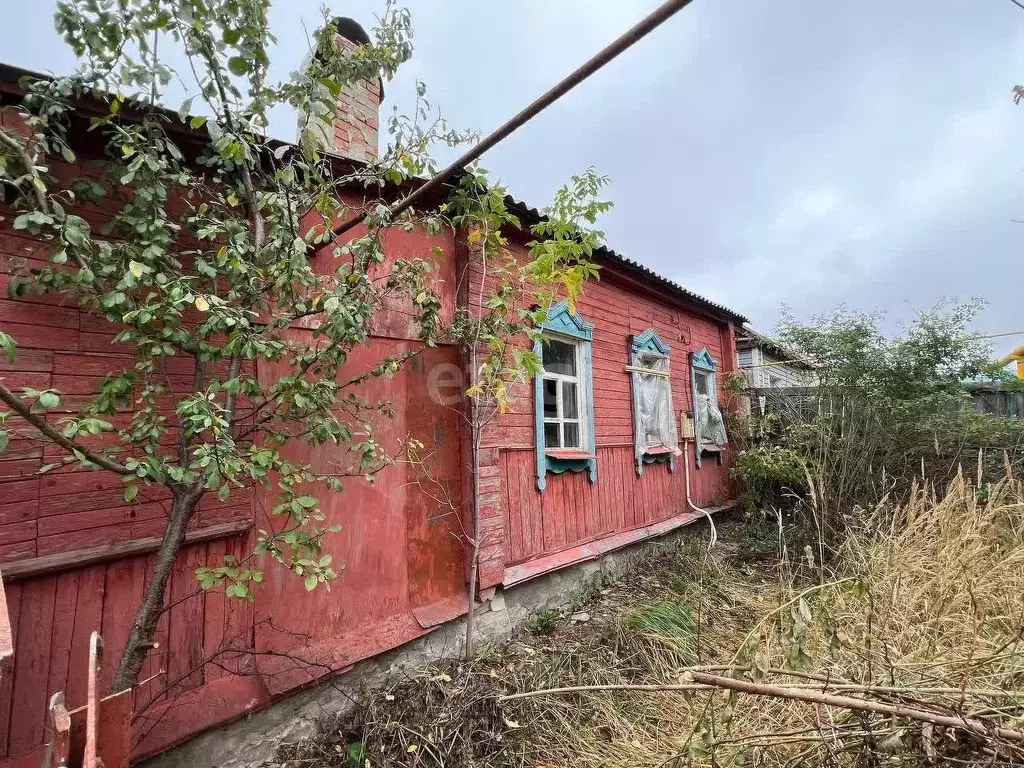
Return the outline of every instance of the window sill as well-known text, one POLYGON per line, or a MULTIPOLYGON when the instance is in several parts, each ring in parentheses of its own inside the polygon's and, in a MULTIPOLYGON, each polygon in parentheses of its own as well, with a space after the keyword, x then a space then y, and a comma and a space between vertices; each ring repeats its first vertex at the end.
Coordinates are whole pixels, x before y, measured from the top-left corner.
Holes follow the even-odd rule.
POLYGON ((558 475, 568 472, 576 473, 586 472, 591 483, 596 482, 597 459, 596 454, 580 449, 551 448, 538 453, 538 468, 537 489, 542 492, 546 485, 546 477, 549 473, 558 475))
POLYGON ((636 470, 638 476, 642 476, 644 465, 664 464, 668 465, 669 472, 673 472, 675 468, 675 461, 677 456, 681 453, 678 449, 674 449, 664 445, 663 444, 646 446, 642 453, 637 455, 636 460, 636 470))
POLYGON ((715 444, 708 443, 701 446, 700 451, 703 453, 721 453, 727 451, 727 446, 715 444))
POLYGON ((647 455, 657 456, 678 453, 678 449, 673 449, 663 445, 659 446, 650 446, 645 449, 644 453, 647 455))
POLYGON ((591 460, 596 458, 595 455, 583 450, 575 449, 545 449, 545 457, 561 460, 591 460))

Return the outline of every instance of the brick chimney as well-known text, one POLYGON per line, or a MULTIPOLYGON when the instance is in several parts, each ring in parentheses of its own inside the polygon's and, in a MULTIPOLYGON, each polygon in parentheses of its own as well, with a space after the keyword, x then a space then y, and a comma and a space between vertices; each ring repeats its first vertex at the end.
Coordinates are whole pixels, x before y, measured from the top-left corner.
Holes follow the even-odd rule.
MULTIPOLYGON (((346 86, 338 96, 338 108, 332 125, 328 126, 316 118, 309 122, 310 129, 322 139, 326 150, 359 162, 367 163, 378 159, 379 106, 384 96, 382 81, 378 78, 374 80, 369 79, 346 86)), ((369 43, 370 39, 364 29, 355 21, 346 17, 337 17, 332 23, 338 31, 336 42, 344 52, 354 51, 359 45, 369 43)), ((306 119, 305 115, 299 114, 300 131, 306 119)), ((303 69, 311 62, 308 56, 303 69)))

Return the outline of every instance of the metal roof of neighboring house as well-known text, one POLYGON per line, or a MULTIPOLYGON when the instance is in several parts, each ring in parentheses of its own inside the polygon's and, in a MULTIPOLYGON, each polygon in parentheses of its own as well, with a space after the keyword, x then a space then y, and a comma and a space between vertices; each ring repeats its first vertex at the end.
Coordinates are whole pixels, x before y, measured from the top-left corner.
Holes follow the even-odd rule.
POLYGON ((736 336, 737 347, 747 347, 756 346, 765 348, 783 357, 785 362, 789 362, 812 370, 818 367, 815 363, 804 355, 787 348, 774 339, 758 332, 748 325, 743 325, 742 328, 737 329, 736 336))
MULTIPOLYGON (((678 283, 661 275, 638 261, 625 257, 605 245, 595 251, 595 257, 617 265, 641 278, 667 290, 683 300, 713 314, 717 314, 739 325, 748 322, 748 318, 739 313, 689 290, 678 283)), ((0 90, 12 94, 10 85, 19 88, 18 83, 24 77, 47 79, 49 75, 24 69, 0 62, 0 84, 9 86, 0 90)), ((527 217, 538 221, 544 217, 538 209, 510 196, 506 196, 506 204, 523 218, 527 217)), ((158 111, 173 119, 180 133, 191 134, 199 138, 206 136, 206 132, 200 129, 193 129, 181 121, 177 112, 157 106, 158 111)), ((337 159, 363 166, 362 163, 338 155, 337 159)), ((271 140, 272 145, 280 146, 291 142, 271 140)), ((0 105, 4 101, 0 91, 0 105)))

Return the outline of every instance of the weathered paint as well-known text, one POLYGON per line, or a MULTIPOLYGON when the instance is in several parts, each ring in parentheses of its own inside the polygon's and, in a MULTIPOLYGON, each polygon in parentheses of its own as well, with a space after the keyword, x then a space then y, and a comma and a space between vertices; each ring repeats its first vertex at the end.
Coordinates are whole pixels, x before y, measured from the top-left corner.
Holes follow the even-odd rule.
MULTIPOLYGON (((399 462, 376 475, 372 483, 361 480, 348 481, 342 494, 321 496, 327 523, 342 526, 331 542, 331 552, 344 569, 342 577, 329 591, 323 588, 307 594, 301 581, 279 568, 268 568, 261 598, 256 605, 256 633, 258 646, 293 656, 261 661, 260 667, 270 691, 281 691, 418 636, 424 631, 415 613, 465 593, 461 548, 455 534, 460 532, 458 513, 461 503, 458 411, 434 405, 429 392, 429 371, 440 366, 458 366, 457 350, 448 346, 426 350, 401 372, 391 378, 369 381, 359 387, 361 396, 393 402, 394 416, 380 423, 379 437, 386 450, 395 450, 399 437, 414 436, 425 442, 421 452, 428 475, 409 462, 399 462), (300 669, 294 658, 311 663, 311 669, 300 669), (441 502, 450 492, 454 509, 441 502)), ((404 353, 413 342, 379 340, 352 356, 349 366, 354 374, 366 369, 384 356, 404 353)), ((323 447, 296 454, 322 471, 346 470, 349 458, 340 447, 323 447)), ((260 526, 272 525, 272 520, 257 520, 260 526)))
MULTIPOLYGON (((436 371, 466 371, 457 347, 444 344, 421 352, 398 375, 361 384, 361 395, 394 403, 394 418, 380 420, 376 436, 389 451, 407 436, 423 441, 423 467, 399 461, 373 480, 350 479, 343 494, 323 497, 328 522, 343 526, 327 547, 345 569, 332 588, 306 593, 300 580, 271 565, 255 606, 196 591, 194 567, 251 551, 255 531, 187 545, 167 587, 171 607, 162 618, 138 688, 132 691, 134 756, 152 754, 204 729, 238 718, 295 688, 422 635, 466 610, 466 555, 457 537, 468 533, 467 431, 456 403, 439 403, 432 395, 436 371)), ((532 385, 517 387, 517 406, 489 431, 479 458, 481 589, 556 568, 670 529, 693 518, 685 506, 684 475, 665 464, 648 465, 639 479, 634 468, 629 352, 629 337, 652 328, 673 348, 673 402, 677 412, 692 409, 684 354, 705 346, 726 371, 735 359, 730 326, 611 266, 580 300, 577 311, 594 325, 591 356, 596 477, 572 472, 548 476, 544 493, 537 492, 532 385)), ((69 709, 85 704, 89 634, 102 632, 109 660, 118 658, 153 563, 153 554, 136 554, 106 562, 34 576, 7 584, 7 604, 16 654, 9 673, 0 677, 0 768, 37 764, 45 735, 48 694, 64 689, 69 709)), ((0 572, 5 564, 160 535, 168 496, 157 489, 144 489, 134 503, 124 503, 120 480, 105 473, 62 469, 39 477, 35 469, 59 456, 57 449, 15 437, 0 460, 0 572)), ((20 344, 17 362, 0 361, 0 374, 9 386, 55 387, 65 392, 65 407, 73 410, 87 400, 109 370, 133 365, 132 349, 110 343, 116 328, 51 296, 0 299, 0 323, 20 344)), ((393 231, 384 240, 389 263, 398 258, 430 257, 435 245, 456 256, 436 265, 444 321, 454 317, 463 243, 450 232, 393 231)), ((420 348, 405 302, 392 301, 371 322, 372 343, 354 353, 344 374, 357 375, 385 357, 420 348)), ((204 500, 193 526, 197 531, 225 523, 268 525, 273 493, 251 490, 234 493, 228 503, 204 500)), ((11 257, 39 264, 46 246, 10 229, 7 216, 0 224, 0 290, 7 288, 11 257)), ((692 471, 693 499, 709 506, 728 497, 727 463, 692 471)), ((296 453, 323 470, 346 464, 343 450, 323 447, 296 453)), ((166 372, 173 388, 190 385, 189 361, 171 359, 166 372)), ((56 164, 56 174, 85 174, 85 167, 56 164)), ((316 268, 333 272, 333 256, 323 251, 316 268)), ((99 210, 76 210, 95 225, 103 222, 99 210)), ((101 670, 101 691, 111 678, 113 663, 101 670)), ((272 378, 274 366, 265 366, 257 375, 272 378)), ((131 415, 120 412, 113 421, 123 424, 131 415)))
MULTIPOLYGON (((529 473, 538 471, 534 383, 514 388, 517 398, 511 412, 500 417, 485 438, 481 467, 496 467, 501 482, 486 496, 486 504, 496 509, 495 521, 486 520, 481 558, 481 589, 514 579, 515 566, 537 560, 543 569, 546 557, 688 514, 684 474, 663 463, 647 465, 639 478, 635 470, 632 399, 630 343, 632 336, 652 330, 672 349, 671 381, 673 405, 677 415, 692 411, 689 353, 706 347, 722 372, 735 369, 735 351, 731 326, 617 271, 613 266, 604 267, 599 281, 589 284, 577 305, 578 314, 593 325, 591 346, 596 465, 596 482, 588 484, 586 476, 571 472, 547 475, 543 490, 537 490, 529 473)), ((728 455, 722 465, 709 461, 699 468, 691 467, 691 498, 699 505, 716 506, 729 499, 728 455)), ((473 272, 470 281, 479 284, 479 272, 473 272)), ((720 400, 726 401, 719 375, 720 400)))
MULTIPOLYGON (((671 369, 671 347, 665 343, 658 335, 655 329, 651 328, 640 334, 633 335, 630 340, 630 362, 634 369, 645 368, 642 355, 649 353, 667 359, 671 369)), ((655 457, 647 451, 646 443, 636 443, 636 432, 634 428, 634 452, 636 459, 636 470, 638 476, 642 476, 645 464, 657 461, 667 462, 671 471, 675 471, 675 455, 671 453, 655 457)), ((632 405, 634 414, 640 410, 640 393, 638 389, 641 373, 637 370, 633 370, 630 377, 633 394, 632 405)), ((673 420, 678 413, 673 406, 673 420)))
MULTIPOLYGON (((586 446, 595 447, 595 423, 593 410, 590 406, 593 400, 592 352, 593 325, 577 313, 571 312, 567 301, 562 301, 548 311, 548 320, 540 327, 549 332, 577 340, 583 349, 580 358, 582 368, 579 372, 580 386, 585 394, 580 425, 581 434, 587 434, 586 446)), ((597 480, 597 462, 590 453, 570 450, 547 452, 544 440, 544 420, 541 405, 543 399, 542 378, 538 376, 534 379, 535 426, 534 443, 536 462, 536 486, 538 491, 544 492, 547 474, 586 471, 591 484, 597 480), (576 452, 589 454, 584 456, 575 456, 576 452)), ((542 345, 539 341, 534 344, 533 352, 540 358, 542 354, 542 345)))
MULTIPOLYGON (((194 733, 241 716, 288 689, 424 634, 430 627, 459 615, 466 607, 463 551, 453 534, 461 530, 460 516, 438 506, 439 494, 406 462, 379 474, 374 483, 350 479, 343 494, 325 497, 325 513, 343 527, 327 547, 345 568, 333 589, 307 594, 298 579, 267 563, 267 579, 258 606, 197 591, 195 567, 252 551, 255 533, 185 547, 166 591, 170 607, 158 624, 156 641, 133 693, 135 757, 158 751, 194 733)), ((150 553, 21 579, 6 586, 14 645, 21 650, 0 680, 0 766, 37 764, 44 738, 48 694, 63 689, 70 709, 85 704, 88 637, 93 630, 103 633, 109 661, 120 654, 146 582, 152 577, 153 557, 150 553)), ((134 504, 124 503, 120 479, 107 473, 62 469, 40 476, 33 473, 58 452, 16 437, 0 459, 0 563, 27 563, 34 558, 149 538, 162 532, 168 498, 160 489, 143 488, 134 504)), ((67 409, 78 408, 97 388, 108 369, 132 366, 131 350, 110 343, 114 332, 106 322, 48 296, 0 300, 0 323, 18 339, 20 352, 16 362, 0 361, 0 375, 11 387, 59 388, 67 409)), ((358 391, 365 397, 394 402, 395 418, 381 420, 375 435, 390 453, 404 437, 423 441, 423 463, 457 508, 461 504, 459 412, 432 403, 428 389, 432 369, 461 365, 456 347, 442 345, 412 359, 398 376, 365 383, 358 391)), ((375 317, 370 331, 377 339, 353 355, 344 376, 358 375, 385 357, 421 347, 404 302, 392 301, 375 317)), ((192 527, 198 529, 234 521, 265 520, 265 513, 275 502, 272 493, 243 490, 224 503, 204 499, 192 527)), ((433 236, 401 231, 386 235, 387 259, 429 257, 435 245, 451 251, 455 239, 450 231, 433 236)), ((7 216, 0 224, 0 280, 7 284, 14 257, 37 262, 44 246, 10 229, 7 216)), ((442 261, 436 270, 444 321, 454 313, 454 266, 442 261)), ((346 459, 341 449, 321 448, 307 454, 320 469, 329 469, 346 459)), ((185 361, 172 360, 167 373, 173 385, 187 388, 192 374, 185 361)), ((324 272, 334 270, 333 257, 325 252, 315 265, 324 272)), ((115 665, 108 662, 101 671, 100 690, 109 684, 115 665)))

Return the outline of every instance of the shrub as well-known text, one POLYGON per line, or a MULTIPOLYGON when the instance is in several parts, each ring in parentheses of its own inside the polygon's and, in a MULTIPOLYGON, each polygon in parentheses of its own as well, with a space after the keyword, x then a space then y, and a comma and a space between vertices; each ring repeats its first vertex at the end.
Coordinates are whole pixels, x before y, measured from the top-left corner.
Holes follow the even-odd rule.
POLYGON ((742 450, 735 455, 731 472, 743 484, 742 501, 744 510, 750 515, 760 512, 767 506, 777 507, 784 505, 786 496, 806 489, 807 462, 803 454, 794 448, 774 443, 766 443, 742 450))
POLYGON ((977 301, 963 304, 944 304, 920 315, 900 333, 888 337, 881 329, 878 317, 841 309, 804 325, 786 317, 779 334, 786 347, 818 362, 819 386, 791 404, 784 400, 771 402, 775 412, 738 430, 742 448, 734 458, 734 474, 745 485, 744 500, 748 510, 785 506, 795 512, 796 523, 818 538, 822 554, 836 550, 850 529, 862 523, 863 510, 875 508, 883 500, 903 500, 916 481, 942 491, 963 467, 976 467, 979 485, 1014 470, 1023 458, 1018 450, 1024 431, 1016 421, 977 413, 971 405, 965 382, 993 374, 988 348, 970 335, 967 327, 981 306, 977 301))

